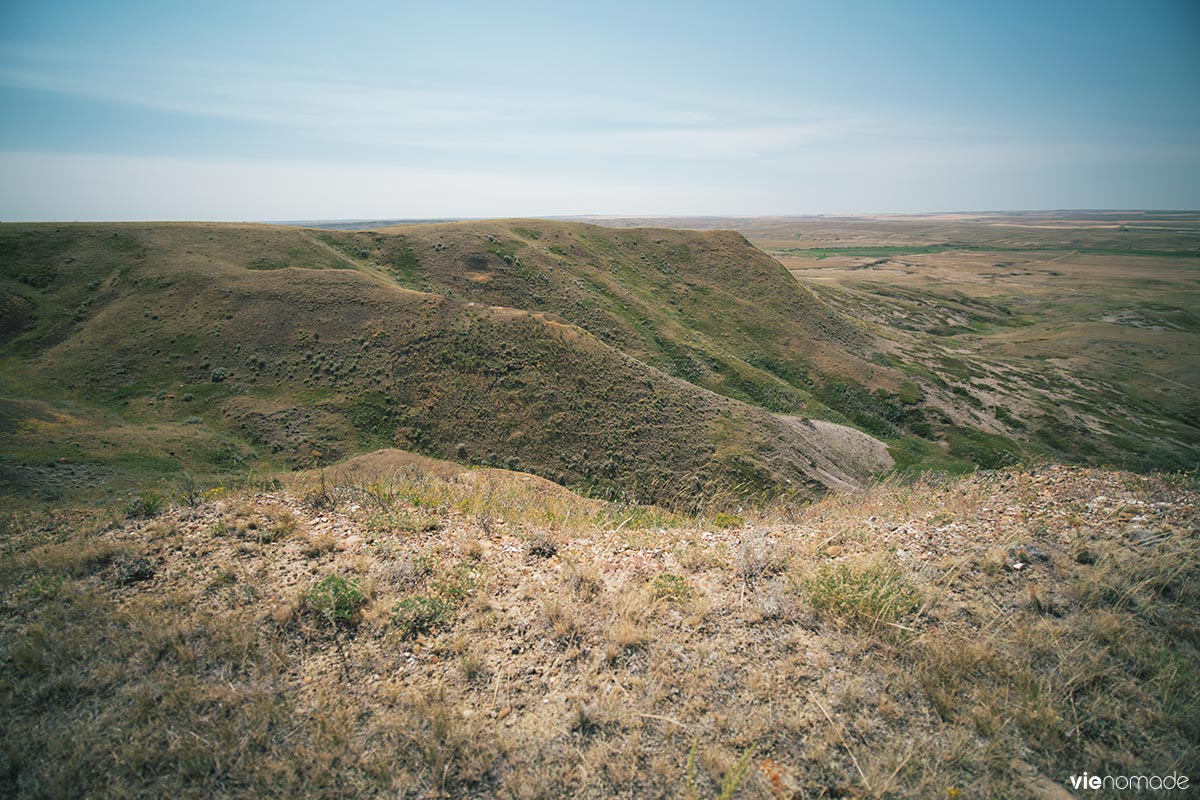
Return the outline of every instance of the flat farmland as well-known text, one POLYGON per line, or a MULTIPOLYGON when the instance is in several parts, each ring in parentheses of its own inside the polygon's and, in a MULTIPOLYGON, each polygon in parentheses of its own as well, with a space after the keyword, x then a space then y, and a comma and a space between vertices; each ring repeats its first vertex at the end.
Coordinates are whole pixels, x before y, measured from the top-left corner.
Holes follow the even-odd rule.
POLYGON ((958 361, 974 373, 969 383, 1012 415, 1061 415, 1063 434, 1127 432, 1166 445, 1194 446, 1200 374, 1200 257, 1184 255, 1200 225, 1140 230, 1128 253, 1109 252, 1115 223, 1045 221, 1023 224, 1007 219, 984 227, 964 223, 954 226, 950 238, 964 245, 929 242, 929 234, 882 220, 878 237, 864 236, 869 227, 856 223, 847 231, 800 229, 803 245, 782 247, 779 239, 756 242, 769 251, 797 278, 839 309, 874 322, 882 334, 896 342, 895 356, 911 367, 958 361), (1060 250, 1063 238, 1085 239, 1082 246, 1060 250), (852 236, 863 244, 843 245, 852 236), (1003 243, 989 246, 1000 235, 1003 243))

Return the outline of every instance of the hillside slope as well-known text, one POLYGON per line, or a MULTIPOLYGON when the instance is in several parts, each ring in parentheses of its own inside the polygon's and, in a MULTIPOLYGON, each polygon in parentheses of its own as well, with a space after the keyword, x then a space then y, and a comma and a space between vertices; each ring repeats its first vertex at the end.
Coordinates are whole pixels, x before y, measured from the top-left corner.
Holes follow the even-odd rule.
POLYGON ((714 391, 775 412, 819 417, 859 427, 881 437, 904 437, 926 420, 920 401, 905 404, 897 398, 908 376, 884 362, 877 337, 849 316, 835 310, 789 276, 779 264, 732 231, 626 230, 543 220, 498 220, 483 222, 404 226, 377 232, 343 232, 330 237, 342 250, 388 270, 403 285, 478 302, 547 311, 563 318, 626 353, 665 372, 714 391))
MULTIPOLYGON (((934 270, 915 268, 899 277, 884 271, 887 257, 857 259, 849 273, 874 289, 866 292, 793 274, 734 232, 601 227, 543 220, 493 220, 320 235, 348 257, 387 271, 404 285, 483 303, 543 310, 562 317, 626 353, 669 374, 766 409, 849 424, 887 441, 906 468, 962 470, 1027 462, 1038 458, 1172 470, 1194 464, 1200 449, 1191 397, 1168 397, 1137 374, 1137 357, 1106 348, 1127 370, 1046 358, 1045 345, 1072 321, 1075 310, 1094 311, 1086 285, 1070 280, 1056 285, 1054 298, 981 294, 959 286, 941 291, 926 284, 934 270), (1002 352, 980 351, 976 339, 1014 343, 1002 352)), ((969 249, 945 254, 945 262, 969 277, 980 254, 969 249)), ((1082 265, 1079 277, 1105 280, 1100 292, 1108 291, 1114 272, 1112 264, 1095 269, 1082 265)), ((1119 262, 1129 284, 1147 283, 1144 264, 1119 262)), ((1081 331, 1106 341, 1112 331, 1081 331)), ((1090 348, 1089 339, 1075 339, 1073 349, 1090 348)), ((1159 358, 1160 348, 1146 348, 1147 357, 1159 358)), ((1173 315, 1189 326, 1187 310, 1173 315)), ((1191 291, 1189 282, 1171 288, 1191 291)))
POLYGON ((1071 775, 1192 775, 1199 760, 1199 497, 1194 479, 1069 468, 981 473, 949 482, 891 483, 720 528, 702 519, 635 516, 628 508, 585 499, 533 476, 440 464, 392 450, 291 480, 268 491, 216 492, 148 519, 123 520, 62 512, 10 521, 0 573, 0 796, 681 797, 714 797, 739 774, 737 797, 994 798, 1060 800, 1071 775))
POLYGON ((556 315, 468 301, 442 285, 433 294, 398 286, 395 252, 407 252, 404 238, 369 235, 394 255, 388 266, 353 250, 359 239, 270 226, 141 224, 0 227, 5 304, 21 311, 3 341, 7 425, 15 434, 6 457, 5 480, 18 491, 34 480, 31 466, 62 460, 103 467, 149 459, 154 470, 206 469, 215 473, 266 459, 299 467, 380 445, 400 445, 459 460, 530 470, 559 481, 643 499, 668 500, 735 488, 755 492, 789 487, 807 495, 825 486, 853 486, 892 463, 882 446, 863 433, 797 422, 672 377, 614 347, 556 315), (75 419, 93 421, 96 414, 108 414, 112 448, 86 439, 75 419))
POLYGON ((1031 456, 1136 469, 1190 469, 1200 463, 1200 289, 1200 218, 1193 212, 1102 212, 1068 211, 866 217, 602 219, 602 224, 736 230, 775 258, 828 307, 856 321, 874 337, 872 363, 901 372, 900 390, 881 383, 867 398, 852 386, 842 397, 823 398, 863 428, 892 439, 900 460, 929 464, 944 455, 990 468, 1031 456), (914 413, 898 419, 885 402, 893 390, 914 413), (916 436, 895 440, 896 422, 916 436), (947 444, 944 454, 929 447, 930 439, 947 444), (869 413, 860 415, 853 405, 859 401, 869 413))
MULTIPOLYGON (((830 310, 791 278, 776 261, 750 245, 741 235, 730 231, 701 232, 648 229, 618 231, 588 225, 537 220, 504 220, 443 225, 418 225, 384 230, 392 236, 376 251, 382 263, 395 262, 398 245, 411 260, 412 269, 395 271, 399 279, 420 288, 484 303, 550 311, 587 330, 626 353, 707 388, 778 411, 802 411, 813 405, 808 372, 865 370, 876 383, 884 370, 861 364, 871 350, 871 337, 843 316, 830 310)), ((349 246, 370 248, 376 234, 346 234, 349 246)))

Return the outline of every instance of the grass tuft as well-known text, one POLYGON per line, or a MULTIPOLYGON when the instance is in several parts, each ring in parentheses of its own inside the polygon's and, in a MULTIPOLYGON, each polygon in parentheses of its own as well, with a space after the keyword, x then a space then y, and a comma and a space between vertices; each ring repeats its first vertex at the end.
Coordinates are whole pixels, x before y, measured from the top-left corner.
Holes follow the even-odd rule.
POLYGON ((919 607, 921 596, 905 573, 896 567, 880 560, 857 564, 823 564, 802 582, 804 592, 814 609, 843 623, 873 631, 885 628, 904 629, 897 623, 919 607))
POLYGON ((694 590, 682 576, 671 573, 661 573, 651 581, 650 588, 654 598, 673 603, 682 603, 692 596, 694 590))
POLYGON ((438 597, 418 595, 400 600, 392 610, 391 622, 403 639, 411 639, 433 630, 448 621, 452 613, 452 605, 438 597))

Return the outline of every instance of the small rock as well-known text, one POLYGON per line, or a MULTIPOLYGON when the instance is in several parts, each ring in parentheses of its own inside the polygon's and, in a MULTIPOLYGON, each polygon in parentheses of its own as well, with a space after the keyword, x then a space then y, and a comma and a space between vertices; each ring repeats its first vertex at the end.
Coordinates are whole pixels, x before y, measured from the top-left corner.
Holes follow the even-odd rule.
POLYGON ((1135 543, 1145 543, 1156 535, 1151 531, 1145 528, 1135 526, 1128 528, 1125 532, 1126 536, 1135 543))
POLYGON ((1050 560, 1050 555, 1037 546, 1031 545, 1026 545, 1023 550, 1027 560, 1033 560, 1045 562, 1050 560))
POLYGON ((1015 561, 1021 561, 1028 563, 1035 561, 1046 562, 1050 560, 1050 556, 1041 548, 1031 544, 1025 544, 1012 547, 1009 551, 1009 556, 1015 561))

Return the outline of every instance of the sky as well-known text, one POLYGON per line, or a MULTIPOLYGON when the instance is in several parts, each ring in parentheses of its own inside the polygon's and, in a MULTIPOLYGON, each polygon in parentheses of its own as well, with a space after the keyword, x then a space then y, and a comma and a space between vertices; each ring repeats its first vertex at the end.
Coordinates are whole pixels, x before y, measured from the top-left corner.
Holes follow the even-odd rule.
POLYGON ((0 220, 314 220, 576 215, 762 215, 1105 208, 1200 209, 1200 2, 1123 2, 1051 0, 1002 2, 705 2, 344 2, 0 1, 0 220))

